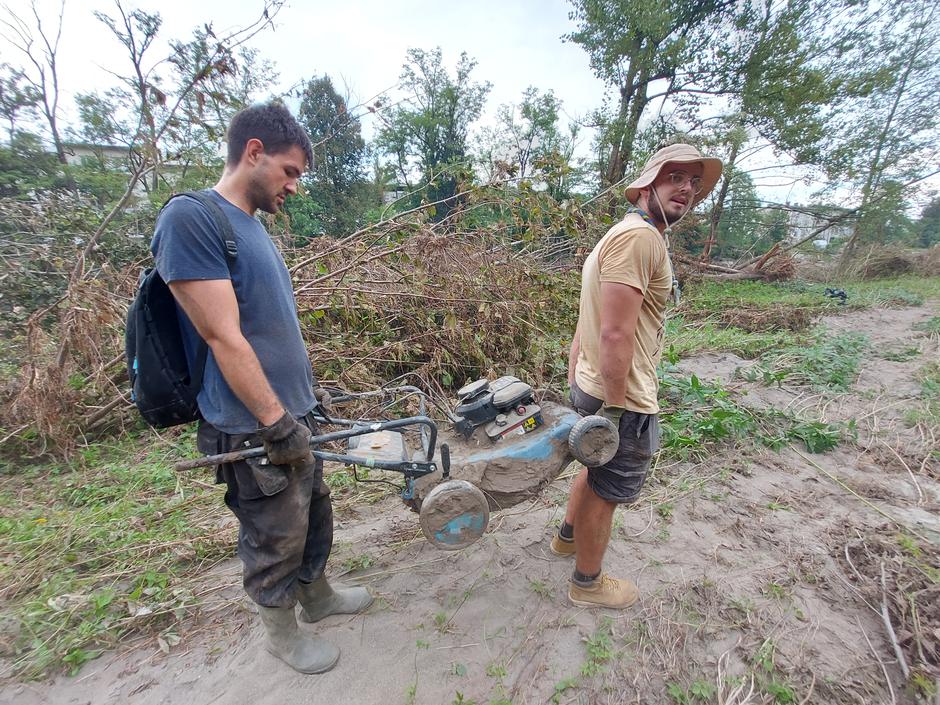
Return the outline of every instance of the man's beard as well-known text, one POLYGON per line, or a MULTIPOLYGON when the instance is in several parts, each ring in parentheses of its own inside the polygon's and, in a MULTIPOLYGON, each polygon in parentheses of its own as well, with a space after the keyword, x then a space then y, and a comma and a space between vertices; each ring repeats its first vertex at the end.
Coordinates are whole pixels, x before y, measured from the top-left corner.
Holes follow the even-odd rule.
POLYGON ((248 195, 249 201, 254 210, 261 210, 270 214, 275 214, 279 212, 280 208, 277 203, 277 195, 271 195, 261 182, 251 181, 248 195))
POLYGON ((670 207, 671 201, 663 203, 656 188, 651 187, 650 210, 650 215, 655 222, 665 228, 674 225, 692 209, 690 204, 678 208, 678 213, 670 213, 670 207))

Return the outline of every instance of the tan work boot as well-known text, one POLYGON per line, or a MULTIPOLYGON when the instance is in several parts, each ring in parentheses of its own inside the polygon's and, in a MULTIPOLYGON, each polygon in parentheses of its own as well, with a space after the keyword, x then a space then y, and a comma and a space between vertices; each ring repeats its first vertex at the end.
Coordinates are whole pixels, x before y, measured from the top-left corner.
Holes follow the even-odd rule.
POLYGON ((629 580, 612 578, 606 574, 602 574, 588 586, 583 586, 571 581, 569 585, 568 597, 573 604, 586 607, 600 607, 616 609, 626 608, 636 603, 639 597, 639 593, 635 584, 629 580))
POLYGON ((566 539, 563 537, 556 531, 553 536, 550 545, 550 549, 552 553, 558 556, 564 557, 573 556, 576 552, 576 548, 574 539, 566 539))

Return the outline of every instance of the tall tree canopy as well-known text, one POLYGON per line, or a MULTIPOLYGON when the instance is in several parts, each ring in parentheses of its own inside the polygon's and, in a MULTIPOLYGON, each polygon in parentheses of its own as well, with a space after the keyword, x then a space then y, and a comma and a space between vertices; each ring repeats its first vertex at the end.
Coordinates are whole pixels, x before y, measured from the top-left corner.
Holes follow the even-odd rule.
POLYGON ((712 38, 734 6, 733 0, 651 0, 640 2, 629 0, 571 0, 573 7, 570 16, 578 25, 578 30, 565 37, 582 46, 589 55, 593 71, 615 91, 616 104, 603 126, 603 144, 607 154, 601 183, 613 184, 621 180, 632 160, 634 141, 640 129, 641 118, 651 102, 685 91, 683 72, 688 71, 712 42, 712 38), (651 91, 657 81, 664 82, 665 88, 658 94, 651 91))
POLYGON ((300 234, 308 236, 323 232, 335 235, 351 232, 362 224, 364 215, 375 199, 373 186, 365 179, 366 144, 361 134, 360 120, 351 113, 346 100, 336 90, 329 76, 310 78, 304 87, 299 112, 299 119, 307 131, 314 148, 314 161, 304 179, 309 203, 292 205, 291 212, 292 222, 299 226, 300 234))
MULTIPOLYGON (((431 202, 449 198, 456 192, 458 171, 467 167, 469 131, 471 126, 479 117, 492 84, 474 82, 470 76, 477 63, 465 53, 461 53, 453 77, 444 65, 441 48, 431 50, 409 49, 399 82, 407 98, 389 112, 377 140, 381 149, 393 158, 399 175, 404 184, 410 186, 416 174, 428 184, 425 195, 431 202)), ((439 213, 447 213, 446 205, 439 213)))

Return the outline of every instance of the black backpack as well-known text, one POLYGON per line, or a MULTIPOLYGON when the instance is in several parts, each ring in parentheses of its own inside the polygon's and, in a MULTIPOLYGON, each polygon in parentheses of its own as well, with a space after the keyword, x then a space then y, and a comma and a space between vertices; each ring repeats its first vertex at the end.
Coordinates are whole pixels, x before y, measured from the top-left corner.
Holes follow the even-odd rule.
MULTIPOLYGON (((190 369, 187 362, 175 300, 169 288, 155 268, 147 268, 140 274, 136 295, 128 311, 125 338, 125 348, 132 400, 148 424, 159 429, 192 422, 201 418, 197 402, 208 352, 208 345, 200 339, 194 369, 190 369)), ((163 208, 175 197, 186 196, 198 201, 211 214, 224 245, 229 266, 237 255, 237 247, 231 223, 210 195, 203 191, 176 194, 164 203, 163 208)))

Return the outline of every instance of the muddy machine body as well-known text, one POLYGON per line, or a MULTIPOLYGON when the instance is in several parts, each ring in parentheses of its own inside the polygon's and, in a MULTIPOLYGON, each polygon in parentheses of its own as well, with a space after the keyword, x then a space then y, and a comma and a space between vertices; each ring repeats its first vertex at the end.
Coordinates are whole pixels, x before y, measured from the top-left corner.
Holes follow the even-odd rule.
MULTIPOLYGON (((460 389, 454 408, 412 386, 389 387, 358 393, 330 389, 336 408, 353 401, 379 401, 384 411, 411 397, 417 398, 418 415, 401 418, 346 419, 318 413, 318 423, 342 429, 311 437, 312 453, 321 460, 349 465, 360 481, 356 468, 374 468, 402 473, 401 495, 404 502, 418 513, 423 533, 430 543, 444 550, 460 549, 476 541, 486 531, 490 511, 511 506, 534 496, 557 477, 574 458, 588 465, 602 464, 616 451, 616 432, 610 422, 598 416, 582 417, 566 406, 548 401, 537 403, 531 386, 514 377, 506 376, 493 381, 478 380, 460 389), (443 430, 428 414, 428 405, 433 405, 448 418, 443 430), (345 446, 340 453, 324 449, 338 444, 345 446)), ((181 470, 265 455, 262 447, 178 463, 181 470)))

